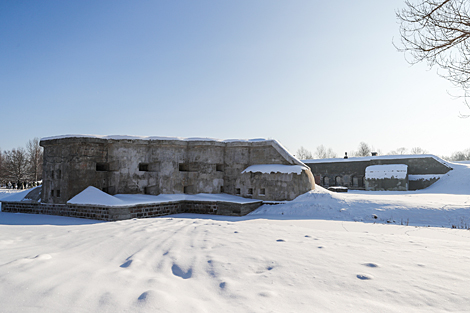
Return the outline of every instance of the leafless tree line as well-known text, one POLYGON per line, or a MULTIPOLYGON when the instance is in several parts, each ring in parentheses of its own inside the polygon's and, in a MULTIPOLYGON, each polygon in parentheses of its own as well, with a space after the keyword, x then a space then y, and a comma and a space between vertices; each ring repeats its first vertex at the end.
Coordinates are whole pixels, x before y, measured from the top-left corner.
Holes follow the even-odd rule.
POLYGON ((464 149, 466 150, 454 152, 450 157, 444 156, 442 158, 449 161, 466 161, 470 160, 470 149, 464 149))
MULTIPOLYGON (((314 153, 311 152, 302 146, 297 150, 296 157, 302 160, 313 159, 317 159, 336 158, 339 156, 331 148, 327 148, 323 145, 318 145, 314 153)), ((360 157, 371 156, 373 152, 377 152, 378 155, 382 155, 381 149, 376 149, 372 146, 364 142, 360 142, 357 150, 348 152, 348 156, 356 157, 360 157)), ((387 153, 387 155, 419 154, 426 154, 429 152, 419 147, 414 147, 409 150, 404 147, 400 147, 387 153)), ((469 154, 470 156, 470 149, 469 154)))
POLYGON ((12 188, 23 188, 27 185, 35 185, 38 181, 42 180, 43 151, 39 144, 39 138, 35 138, 28 141, 25 148, 23 147, 13 148, 12 150, 0 151, 0 184, 12 188))

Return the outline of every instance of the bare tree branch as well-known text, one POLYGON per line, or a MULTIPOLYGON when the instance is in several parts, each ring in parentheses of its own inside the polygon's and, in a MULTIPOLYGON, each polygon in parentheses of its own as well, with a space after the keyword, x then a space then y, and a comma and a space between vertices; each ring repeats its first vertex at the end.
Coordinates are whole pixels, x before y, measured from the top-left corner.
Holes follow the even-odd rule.
POLYGON ((404 52, 407 60, 411 64, 426 62, 429 67, 437 66, 443 70, 437 73, 464 91, 464 97, 468 97, 470 90, 470 1, 466 0, 421 0, 417 3, 406 0, 404 9, 399 10, 396 14, 400 27, 401 45, 396 47, 399 51, 404 52))

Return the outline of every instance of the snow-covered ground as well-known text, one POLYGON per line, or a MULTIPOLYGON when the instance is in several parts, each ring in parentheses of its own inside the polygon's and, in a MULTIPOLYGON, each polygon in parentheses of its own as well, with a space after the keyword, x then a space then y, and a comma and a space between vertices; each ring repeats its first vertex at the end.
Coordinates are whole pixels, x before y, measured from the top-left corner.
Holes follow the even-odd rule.
POLYGON ((147 219, 105 222, 54 216, 0 213, 0 312, 335 312, 468 312, 470 307, 470 270, 470 230, 451 229, 452 225, 465 227, 470 211, 470 164, 452 164, 454 171, 426 190, 413 192, 366 192, 332 193, 320 188, 284 205, 266 205, 244 218, 186 214, 147 219), (446 226, 442 227, 424 227, 415 225, 446 226))
POLYGON ((279 216, 318 219, 349 221, 358 221, 378 223, 389 223, 403 225, 470 228, 470 164, 460 163, 450 163, 454 169, 447 174, 442 176, 440 180, 431 186, 423 190, 406 192, 400 191, 385 191, 381 192, 359 191, 350 191, 346 193, 332 193, 317 185, 315 190, 300 196, 295 200, 282 205, 272 206, 265 205, 250 215, 257 216, 267 216, 274 217, 279 216))

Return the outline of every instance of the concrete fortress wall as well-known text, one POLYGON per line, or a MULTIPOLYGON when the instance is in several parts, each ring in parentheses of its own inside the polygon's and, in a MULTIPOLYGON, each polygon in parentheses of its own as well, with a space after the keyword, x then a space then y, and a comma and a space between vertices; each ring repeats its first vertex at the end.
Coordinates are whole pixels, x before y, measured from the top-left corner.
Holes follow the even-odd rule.
MULTIPOLYGON (((365 172, 367 167, 375 165, 403 164, 408 166, 408 173, 411 177, 414 175, 433 175, 440 176, 453 169, 447 163, 432 155, 409 155, 407 156, 386 156, 358 157, 346 159, 328 159, 304 160, 303 162, 310 167, 315 176, 316 183, 324 187, 335 186, 344 186, 353 189, 365 189, 366 185, 365 172)), ((409 180, 408 185, 409 190, 423 189, 431 185, 439 179, 437 178, 428 178, 430 179, 409 180)))
POLYGON ((242 141, 222 141, 202 139, 198 140, 121 138, 87 136, 67 136, 42 139, 40 143, 44 148, 43 184, 42 203, 63 204, 89 186, 93 186, 110 194, 169 194, 224 193, 256 199, 271 201, 290 200, 314 188, 314 180, 311 172, 307 166, 300 174, 292 173, 240 173, 249 166, 259 164, 305 165, 292 156, 276 140, 242 141))

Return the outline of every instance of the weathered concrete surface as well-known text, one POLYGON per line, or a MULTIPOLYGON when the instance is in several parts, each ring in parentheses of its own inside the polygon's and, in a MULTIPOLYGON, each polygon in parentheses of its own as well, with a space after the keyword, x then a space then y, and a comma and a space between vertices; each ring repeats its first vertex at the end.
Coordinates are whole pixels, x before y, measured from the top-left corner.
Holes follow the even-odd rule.
POLYGON ((408 189, 408 178, 402 179, 390 178, 392 179, 366 179, 365 184, 365 189, 369 191, 407 191, 408 189))
POLYGON ((242 171, 251 165, 266 164, 304 165, 293 157, 275 140, 255 141, 236 141, 228 142, 201 140, 152 140, 130 139, 106 139, 91 137, 67 137, 63 138, 42 140, 40 144, 44 147, 43 186, 42 202, 63 204, 89 186, 93 186, 110 194, 129 194, 144 193, 153 195, 183 193, 191 194, 202 193, 224 193, 262 200, 290 200, 301 194, 314 188, 314 179, 310 170, 304 170, 300 175, 277 173, 258 175, 241 175, 242 171))

